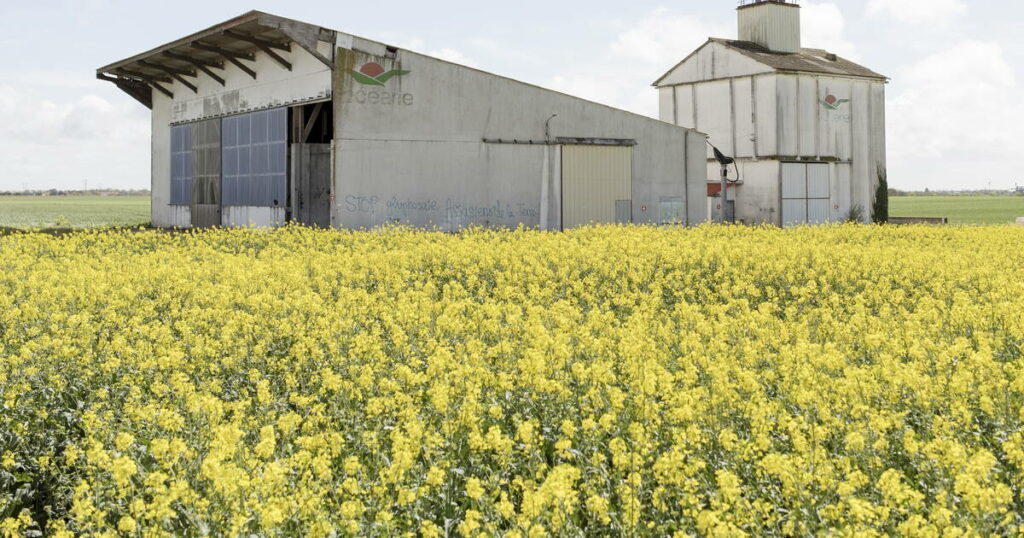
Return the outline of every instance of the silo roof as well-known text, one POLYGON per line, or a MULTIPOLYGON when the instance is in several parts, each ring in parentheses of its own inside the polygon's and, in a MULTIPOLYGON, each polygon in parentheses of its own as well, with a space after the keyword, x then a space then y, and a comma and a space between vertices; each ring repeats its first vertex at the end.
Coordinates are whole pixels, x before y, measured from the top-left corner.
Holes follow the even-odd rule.
POLYGON ((751 42, 712 38, 708 42, 715 42, 723 45, 763 64, 779 71, 815 73, 858 77, 887 80, 887 77, 863 66, 828 52, 827 50, 803 48, 800 53, 776 53, 760 45, 751 42))

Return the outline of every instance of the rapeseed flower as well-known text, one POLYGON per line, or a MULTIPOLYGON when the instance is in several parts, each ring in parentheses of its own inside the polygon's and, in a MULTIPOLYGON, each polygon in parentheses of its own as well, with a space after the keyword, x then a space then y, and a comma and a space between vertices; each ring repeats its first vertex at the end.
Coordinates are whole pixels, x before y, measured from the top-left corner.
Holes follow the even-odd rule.
POLYGON ((851 226, 785 229, 705 226, 700 228, 594 227, 556 234, 519 230, 470 230, 454 236, 399 228, 359 233, 304 229, 159 232, 84 232, 66 236, 12 235, 0 238, 0 529, 4 535, 234 535, 387 536, 737 535, 1021 535, 1024 525, 1024 229, 851 226))

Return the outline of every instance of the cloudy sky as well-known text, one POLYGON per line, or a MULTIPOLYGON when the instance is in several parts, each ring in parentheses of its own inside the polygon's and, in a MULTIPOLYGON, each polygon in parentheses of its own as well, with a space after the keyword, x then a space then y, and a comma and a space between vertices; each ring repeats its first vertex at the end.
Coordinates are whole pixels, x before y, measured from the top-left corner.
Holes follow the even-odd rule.
MULTIPOLYGON (((27 188, 147 188, 149 184, 149 111, 111 85, 94 79, 96 68, 178 38, 254 8, 375 39, 652 116, 657 116, 657 95, 649 84, 709 37, 736 37, 734 0, 537 1, 492 3, 472 1, 390 2, 322 1, 296 2, 179 0, 164 4, 118 0, 48 0, 44 2, 5 2, 0 9, 0 49, 6 51, 0 70, 0 191, 27 188)), ((892 186, 910 189, 1005 188, 1024 183, 1024 101, 1018 97, 1024 77, 1024 2, 1011 0, 803 0, 803 45, 831 50, 893 78, 887 90, 889 175, 892 186)))

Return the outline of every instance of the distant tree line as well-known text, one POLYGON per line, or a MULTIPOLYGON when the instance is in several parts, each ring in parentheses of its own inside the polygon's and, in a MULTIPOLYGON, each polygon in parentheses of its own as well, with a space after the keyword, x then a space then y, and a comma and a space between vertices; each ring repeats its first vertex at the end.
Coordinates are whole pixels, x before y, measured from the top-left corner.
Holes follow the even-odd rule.
POLYGON ((149 189, 100 189, 78 190, 46 189, 38 190, 0 191, 0 195, 7 196, 147 196, 151 194, 149 189))
POLYGON ((888 193, 890 197, 922 196, 977 196, 981 195, 996 196, 1024 196, 1024 187, 1018 187, 1009 191, 1000 189, 958 190, 935 190, 927 189, 920 191, 903 190, 894 188, 889 188, 888 193))

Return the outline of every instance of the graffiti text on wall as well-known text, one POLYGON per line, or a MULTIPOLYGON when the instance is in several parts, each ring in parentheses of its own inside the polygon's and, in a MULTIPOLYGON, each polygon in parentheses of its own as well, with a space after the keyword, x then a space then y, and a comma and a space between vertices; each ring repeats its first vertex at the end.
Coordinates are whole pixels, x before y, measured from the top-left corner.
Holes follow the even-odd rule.
POLYGON ((507 220, 539 218, 540 210, 522 202, 496 200, 493 204, 485 205, 467 204, 452 198, 447 198, 443 203, 433 199, 407 199, 395 197, 385 200, 376 196, 350 195, 345 198, 344 205, 345 210, 351 213, 375 214, 382 213, 389 217, 408 216, 412 214, 422 214, 443 211, 445 220, 465 221, 470 220, 507 220))

